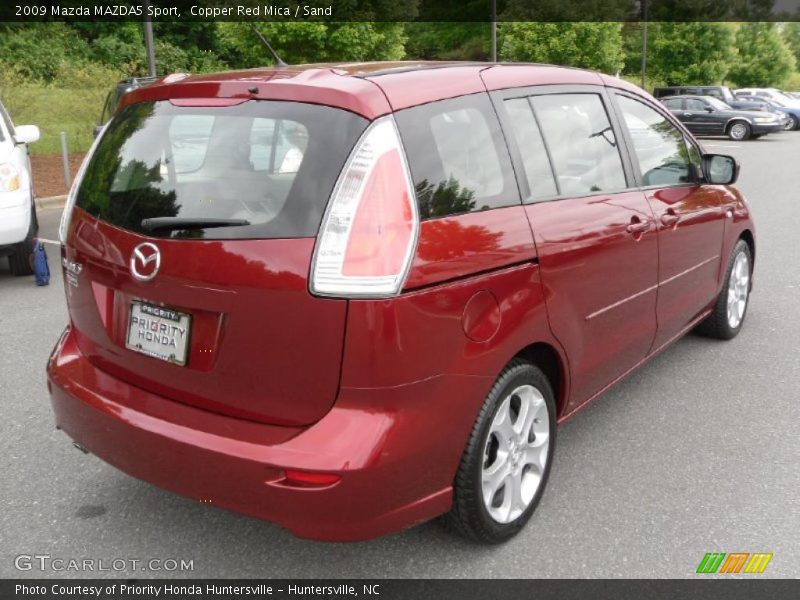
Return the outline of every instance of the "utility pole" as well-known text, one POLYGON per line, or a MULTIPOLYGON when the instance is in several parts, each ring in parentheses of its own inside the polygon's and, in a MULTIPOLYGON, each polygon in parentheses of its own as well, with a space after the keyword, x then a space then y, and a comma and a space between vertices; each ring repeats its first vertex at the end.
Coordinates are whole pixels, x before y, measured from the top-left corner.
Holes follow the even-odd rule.
POLYGON ((496 8, 496 0, 492 0, 492 15, 491 32, 492 62, 497 62, 497 31, 496 8))
POLYGON ((648 27, 647 29, 647 0, 642 0, 642 15, 643 19, 642 34, 642 45, 641 68, 641 85, 642 89, 645 89, 646 79, 647 57, 648 27))
POLYGON ((153 32, 152 19, 149 15, 150 4, 149 0, 142 0, 145 15, 144 30, 148 67, 148 75, 152 77, 156 76, 155 54, 154 49, 153 32))

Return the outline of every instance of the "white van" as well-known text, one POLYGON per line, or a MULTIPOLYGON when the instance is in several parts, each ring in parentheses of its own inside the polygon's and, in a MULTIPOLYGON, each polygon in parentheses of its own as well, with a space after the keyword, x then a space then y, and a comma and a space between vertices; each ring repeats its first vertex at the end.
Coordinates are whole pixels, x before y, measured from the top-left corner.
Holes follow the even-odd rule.
POLYGON ((37 126, 31 125, 20 126, 15 128, 4 106, 0 102, 0 256, 8 255, 11 270, 14 275, 30 275, 32 271, 28 260, 33 248, 32 242, 37 230, 37 224, 33 193, 31 171, 27 145, 37 141, 41 135, 37 126))
POLYGON ((762 97, 778 101, 787 106, 796 107, 800 107, 800 100, 794 98, 788 94, 776 88, 744 88, 735 90, 734 94, 737 96, 755 96, 762 97))

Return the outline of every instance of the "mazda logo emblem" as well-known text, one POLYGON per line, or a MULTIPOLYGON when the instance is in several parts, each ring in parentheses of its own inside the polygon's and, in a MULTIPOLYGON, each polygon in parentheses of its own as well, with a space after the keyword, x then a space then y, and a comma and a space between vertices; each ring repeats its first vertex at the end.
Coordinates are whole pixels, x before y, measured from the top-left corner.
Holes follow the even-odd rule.
POLYGON ((141 281, 148 281, 153 279, 157 274, 161 265, 161 256, 160 251, 155 244, 149 242, 145 242, 136 246, 133 251, 130 261, 130 270, 133 277, 141 281))

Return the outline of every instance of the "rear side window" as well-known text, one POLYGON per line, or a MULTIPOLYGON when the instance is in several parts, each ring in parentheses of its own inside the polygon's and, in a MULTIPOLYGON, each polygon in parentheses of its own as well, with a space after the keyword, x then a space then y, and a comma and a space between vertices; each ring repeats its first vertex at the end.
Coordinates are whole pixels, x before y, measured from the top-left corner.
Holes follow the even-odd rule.
POLYGON ((682 100, 680 99, 670 99, 668 100, 664 100, 663 103, 668 109, 673 110, 681 110, 682 100))
POLYGON ((626 185, 625 175, 615 136, 600 96, 595 93, 580 94, 559 94, 534 96, 530 99, 549 151, 560 195, 583 195, 624 189, 626 185))
POLYGON ((529 102, 528 98, 515 98, 504 101, 504 103, 511 127, 518 146, 530 191, 530 198, 533 200, 556 196, 558 192, 543 139, 529 102))
POLYGON ((87 169, 78 192, 76 205, 112 225, 134 232, 182 238, 228 239, 313 237, 317 233, 325 206, 347 157, 367 124, 366 119, 336 108, 301 103, 255 100, 228 107, 178 107, 167 101, 140 103, 126 107, 109 125, 87 169), (201 229, 145 231, 142 220, 159 217, 236 220, 248 224, 201 229))
POLYGON ((635 156, 638 161, 643 186, 661 186, 685 184, 694 181, 694 171, 683 133, 660 113, 643 103, 624 96, 617 96, 624 121, 632 141, 635 156))
POLYGON ((421 217, 425 219, 519 204, 519 193, 514 180, 507 149, 493 108, 487 94, 477 94, 406 109, 395 114, 396 119, 406 152, 415 187, 421 217))

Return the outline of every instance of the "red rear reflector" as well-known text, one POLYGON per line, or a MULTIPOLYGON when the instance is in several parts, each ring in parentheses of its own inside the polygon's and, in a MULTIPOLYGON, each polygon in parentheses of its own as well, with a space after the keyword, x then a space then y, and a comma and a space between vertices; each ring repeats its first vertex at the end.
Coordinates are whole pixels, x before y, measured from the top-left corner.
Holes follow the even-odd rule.
POLYGON ((290 484, 296 484, 310 486, 328 486, 336 483, 341 479, 340 475, 329 473, 312 472, 291 470, 286 470, 285 473, 286 482, 290 484))

